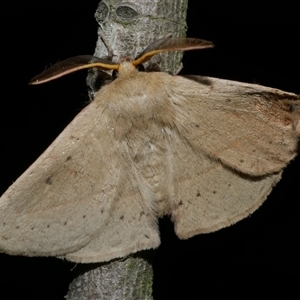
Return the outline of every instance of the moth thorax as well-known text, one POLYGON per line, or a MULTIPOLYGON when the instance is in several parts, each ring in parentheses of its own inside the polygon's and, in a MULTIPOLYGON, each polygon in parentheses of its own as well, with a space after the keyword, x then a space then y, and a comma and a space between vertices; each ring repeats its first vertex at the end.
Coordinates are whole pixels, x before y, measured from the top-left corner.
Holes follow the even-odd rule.
POLYGON ((119 75, 124 76, 124 75, 126 76, 138 73, 138 71, 134 65, 130 62, 126 61, 125 61, 121 63, 118 72, 119 70, 119 75))

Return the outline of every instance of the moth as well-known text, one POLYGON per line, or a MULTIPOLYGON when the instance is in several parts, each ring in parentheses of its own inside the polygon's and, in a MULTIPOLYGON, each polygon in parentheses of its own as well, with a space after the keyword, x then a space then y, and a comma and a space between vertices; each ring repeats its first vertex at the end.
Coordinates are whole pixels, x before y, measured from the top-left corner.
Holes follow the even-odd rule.
POLYGON ((79 56, 56 64, 33 79, 32 84, 42 83, 77 70, 94 67, 118 71, 118 77, 100 89, 91 103, 81 111, 49 147, 7 190, 0 199, 0 251, 13 255, 40 256, 59 256, 71 261, 83 263, 101 262, 128 255, 141 250, 159 247, 160 241, 157 219, 165 215, 170 215, 178 238, 186 239, 198 234, 212 232, 237 222, 256 210, 262 203, 280 178, 284 167, 299 153, 300 121, 300 99, 298 95, 262 86, 213 78, 173 76, 163 72, 139 72, 136 67, 160 52, 209 48, 214 44, 203 40, 167 37, 151 44, 133 61, 124 60, 118 64, 88 56, 79 56))

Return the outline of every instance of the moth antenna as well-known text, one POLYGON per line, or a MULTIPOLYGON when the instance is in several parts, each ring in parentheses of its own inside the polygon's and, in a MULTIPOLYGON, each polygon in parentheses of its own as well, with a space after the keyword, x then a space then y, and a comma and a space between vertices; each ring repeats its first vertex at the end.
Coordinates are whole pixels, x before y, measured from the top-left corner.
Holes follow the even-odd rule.
POLYGON ((107 59, 103 59, 90 55, 81 55, 79 56, 72 57, 57 63, 31 79, 29 84, 34 85, 41 84, 58 78, 63 76, 83 69, 94 68, 94 67, 99 68, 103 70, 119 70, 119 64, 113 63, 107 59))
POLYGON ((190 50, 210 48, 214 47, 213 43, 205 40, 194 38, 169 37, 163 38, 158 40, 149 45, 145 50, 140 53, 132 63, 135 66, 139 65, 149 60, 153 56, 161 52, 172 51, 186 51, 190 50))
MULTIPOLYGON (((91 55, 81 55, 79 56, 72 57, 57 63, 31 79, 29 84, 34 85, 41 84, 58 78, 71 73, 84 69, 93 68, 95 67, 104 70, 119 70, 120 64, 113 63, 110 59, 99 58, 91 55)), ((136 59, 131 64, 136 67, 141 64, 149 60, 152 56, 161 52, 170 51, 179 51, 177 50, 185 51, 198 49, 213 48, 213 43, 208 41, 194 38, 187 38, 169 37, 169 36, 158 40, 149 45, 143 52, 138 55, 136 59)))

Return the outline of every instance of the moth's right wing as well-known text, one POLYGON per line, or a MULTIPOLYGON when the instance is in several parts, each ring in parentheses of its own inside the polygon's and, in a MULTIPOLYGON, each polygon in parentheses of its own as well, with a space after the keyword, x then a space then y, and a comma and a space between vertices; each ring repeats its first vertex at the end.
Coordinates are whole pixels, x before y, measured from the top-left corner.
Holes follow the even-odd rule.
POLYGON ((280 179, 283 168, 299 153, 300 96, 266 87, 213 78, 198 78, 188 79, 178 76, 165 76, 160 79, 164 82, 165 92, 173 104, 176 126, 176 130, 170 132, 172 164, 173 168, 174 192, 171 198, 171 213, 177 235, 181 238, 188 238, 200 233, 210 232, 230 225, 242 219, 257 209, 262 203, 275 185, 280 179))
POLYGON ((208 156, 202 151, 198 151, 192 147, 186 140, 179 135, 172 133, 173 137, 171 147, 171 151, 173 174, 173 193, 171 199, 171 216, 177 236, 182 239, 186 239, 198 234, 212 232, 229 226, 246 217, 255 211, 263 202, 267 197, 276 183, 280 180, 282 172, 277 172, 271 175, 255 177, 243 174, 225 166, 220 162, 208 156))
POLYGON ((194 76, 189 79, 179 76, 173 76, 168 79, 166 89, 171 96, 176 110, 177 124, 183 138, 190 142, 193 148, 202 151, 212 158, 220 161, 225 165, 242 173, 254 176, 262 176, 280 171, 299 153, 300 121, 300 96, 298 95, 258 85, 213 78, 204 78, 194 76))

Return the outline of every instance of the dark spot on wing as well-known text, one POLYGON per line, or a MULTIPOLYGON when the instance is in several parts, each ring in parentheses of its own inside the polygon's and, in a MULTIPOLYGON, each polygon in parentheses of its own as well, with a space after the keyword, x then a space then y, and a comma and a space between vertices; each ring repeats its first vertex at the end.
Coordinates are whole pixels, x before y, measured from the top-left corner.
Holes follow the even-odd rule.
POLYGON ((86 218, 86 215, 83 215, 82 217, 83 219, 86 218))
POLYGON ((214 191, 213 190, 213 194, 216 194, 218 192, 214 191))
POLYGON ((288 125, 292 124, 292 121, 289 117, 285 117, 282 119, 282 123, 286 126, 290 126, 288 125))
POLYGON ((69 137, 72 139, 78 140, 76 141, 80 140, 80 138, 72 135, 69 137))
POLYGON ((122 215, 121 217, 120 215, 120 220, 122 220, 123 222, 124 218, 124 215, 122 215))
POLYGON ((148 239, 149 239, 149 236, 145 234, 144 236, 148 239))
POLYGON ((139 220, 141 220, 141 219, 145 214, 145 212, 143 211, 140 212, 139 220))
POLYGON ((51 177, 47 177, 46 182, 45 180, 46 184, 51 185, 52 183, 52 178, 51 177))
POLYGON ((66 158, 66 161, 72 160, 70 159, 73 157, 69 156, 66 158))
POLYGON ((290 112, 294 112, 295 110, 293 105, 288 103, 287 102, 285 106, 286 110, 286 111, 290 112))
POLYGON ((195 196, 200 197, 201 196, 200 191, 197 191, 197 195, 195 196))

